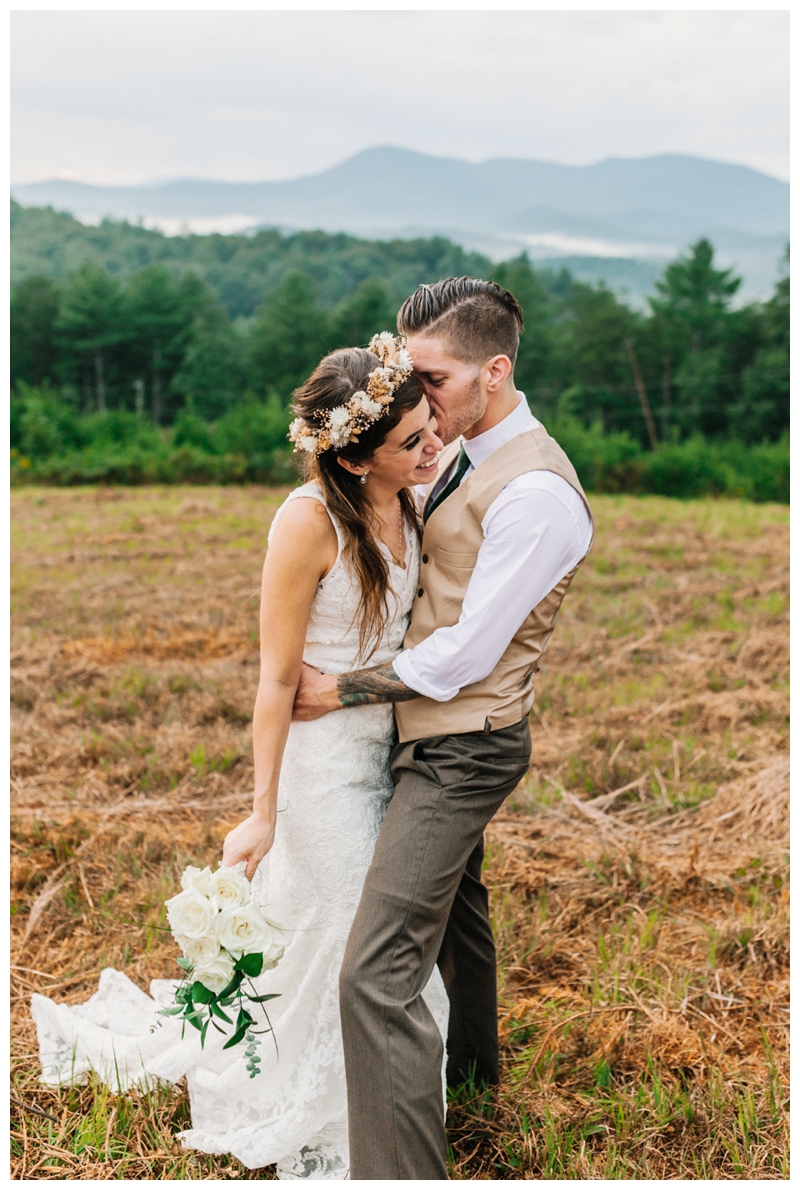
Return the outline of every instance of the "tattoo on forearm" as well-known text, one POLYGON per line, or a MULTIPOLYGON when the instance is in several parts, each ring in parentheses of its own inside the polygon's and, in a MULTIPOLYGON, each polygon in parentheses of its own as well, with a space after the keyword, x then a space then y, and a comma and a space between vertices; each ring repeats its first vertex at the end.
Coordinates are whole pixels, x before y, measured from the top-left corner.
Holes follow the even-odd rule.
POLYGON ((378 666, 339 676, 337 686, 340 704, 344 707, 391 702, 405 701, 418 697, 418 693, 405 685, 395 672, 391 661, 378 666))

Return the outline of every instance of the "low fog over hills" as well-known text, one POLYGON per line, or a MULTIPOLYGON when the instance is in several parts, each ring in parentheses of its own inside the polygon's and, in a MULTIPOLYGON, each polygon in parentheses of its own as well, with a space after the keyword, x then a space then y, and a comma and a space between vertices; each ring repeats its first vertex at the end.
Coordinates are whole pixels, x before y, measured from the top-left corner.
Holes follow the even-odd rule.
POLYGON ((315 228, 377 238, 441 235, 500 260, 526 250, 532 260, 568 265, 576 276, 605 277, 612 286, 641 294, 665 262, 700 236, 708 236, 718 249, 718 259, 744 276, 741 298, 766 295, 772 287, 789 232, 789 184, 749 168, 683 155, 606 160, 592 166, 571 166, 531 160, 498 159, 476 164, 388 147, 367 150, 324 172, 288 181, 241 184, 187 179, 142 186, 108 187, 61 181, 11 186, 14 199, 27 206, 52 206, 92 223, 106 217, 142 222, 165 231, 229 232, 269 225, 291 230, 315 228))

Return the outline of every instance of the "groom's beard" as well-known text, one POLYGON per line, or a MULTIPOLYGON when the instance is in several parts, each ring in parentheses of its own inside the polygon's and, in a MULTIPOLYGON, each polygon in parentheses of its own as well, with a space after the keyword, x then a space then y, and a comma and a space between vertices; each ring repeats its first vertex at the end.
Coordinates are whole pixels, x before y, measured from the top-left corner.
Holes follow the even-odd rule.
POLYGON ((451 401, 447 412, 443 412, 437 405, 435 396, 429 397, 437 422, 437 431, 445 446, 452 442, 478 422, 485 412, 485 407, 481 401, 480 378, 476 376, 460 399, 456 402, 451 401))

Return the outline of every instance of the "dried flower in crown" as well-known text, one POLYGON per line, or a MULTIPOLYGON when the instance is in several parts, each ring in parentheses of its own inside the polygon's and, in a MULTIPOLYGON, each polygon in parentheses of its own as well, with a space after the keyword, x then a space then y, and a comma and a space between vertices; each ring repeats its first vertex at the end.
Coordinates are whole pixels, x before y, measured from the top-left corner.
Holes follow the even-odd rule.
POLYGON ((409 377, 414 364, 404 345, 404 339, 385 331, 372 337, 368 349, 381 360, 381 365, 370 373, 365 390, 354 393, 347 403, 329 411, 320 426, 314 426, 303 418, 297 418, 291 424, 288 437, 295 444, 295 450, 317 455, 328 449, 340 450, 354 440, 383 415, 392 401, 394 392, 409 377))

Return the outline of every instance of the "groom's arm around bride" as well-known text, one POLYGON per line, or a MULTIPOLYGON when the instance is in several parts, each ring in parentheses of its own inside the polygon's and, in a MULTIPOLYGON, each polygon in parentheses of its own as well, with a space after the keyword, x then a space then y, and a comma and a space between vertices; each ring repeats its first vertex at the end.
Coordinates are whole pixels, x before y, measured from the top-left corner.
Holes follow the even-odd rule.
POLYGON ((534 698, 533 680, 573 575, 593 543, 593 526, 585 495, 570 460, 534 417, 514 384, 513 370, 522 318, 514 297, 493 283, 463 277, 419 288, 397 317, 446 446, 423 508, 424 527, 419 585, 403 652, 391 663, 347 674, 325 675, 304 667, 294 717, 304 719, 366 703, 394 701, 399 740, 391 761, 395 787, 347 947, 340 983, 353 1178, 446 1179, 446 1150, 440 1087, 441 1041, 421 994, 437 960, 451 1000, 451 1021, 448 1036, 448 1082, 471 1076, 490 1083, 498 1081, 495 957, 486 890, 480 880, 484 827, 525 773, 531 757, 528 717, 534 698))

